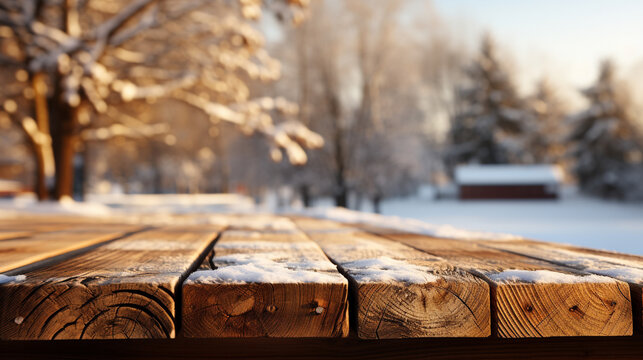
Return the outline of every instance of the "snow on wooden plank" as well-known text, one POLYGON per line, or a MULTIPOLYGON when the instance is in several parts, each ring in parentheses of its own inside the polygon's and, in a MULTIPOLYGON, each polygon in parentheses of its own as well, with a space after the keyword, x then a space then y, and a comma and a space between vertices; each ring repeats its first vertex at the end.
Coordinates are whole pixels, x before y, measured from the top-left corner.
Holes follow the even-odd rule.
POLYGON ((474 242, 433 238, 421 235, 387 233, 387 237, 443 258, 455 265, 466 269, 487 279, 491 287, 493 333, 501 337, 511 338, 528 337, 581 336, 623 336, 632 334, 632 308, 627 283, 607 277, 594 275, 575 269, 486 247, 474 242))
MULTIPOLYGON (((301 211, 299 215, 291 215, 290 217, 294 219, 305 217, 306 218, 316 218, 330 220, 352 226, 354 225, 360 228, 367 228, 371 226, 378 229, 378 231, 389 231, 395 233, 415 233, 444 238, 449 238, 466 240, 471 239, 481 239, 503 241, 521 239, 523 238, 517 235, 498 233, 471 231, 458 228, 448 225, 438 225, 427 223, 421 220, 376 214, 350 210, 343 208, 314 208, 301 211)), ((331 228, 326 228, 326 231, 331 228)))
POLYGON ((117 238, 127 233, 141 228, 137 226, 123 225, 121 226, 112 226, 104 228, 86 227, 69 230, 46 233, 39 233, 27 238, 13 238, 0 241, 0 272, 4 272, 74 251, 117 238))
POLYGON ((66 339, 171 338, 175 336, 176 303, 177 287, 192 267, 200 261, 200 257, 211 245, 217 233, 217 228, 210 226, 185 226, 144 231, 93 249, 80 255, 61 262, 17 275, 0 285, 0 339, 66 339))
MULTIPOLYGON (((224 232, 213 249, 214 253, 200 269, 211 268, 192 273, 183 285, 183 332, 186 337, 340 337, 348 335, 348 283, 315 243, 306 238, 301 232, 294 230, 294 224, 283 219, 266 222, 281 224, 277 231, 232 230, 224 232)), ((250 224, 236 224, 242 227, 257 228, 250 224)))
POLYGON ((550 165, 461 165, 456 167, 455 172, 455 180, 458 185, 514 185, 557 184, 561 182, 563 178, 562 171, 558 166, 550 165))
POLYGON ((296 222, 310 238, 317 242, 328 256, 339 265, 351 282, 353 307, 352 314, 356 317, 357 335, 365 339, 379 339, 429 337, 485 337, 490 335, 490 319, 489 286, 482 280, 466 272, 453 267, 444 260, 398 243, 329 221, 299 218, 296 222))
POLYGON ((288 218, 280 216, 276 216, 268 214, 215 214, 209 220, 211 224, 219 224, 229 229, 244 230, 249 230, 265 232, 284 232, 295 231, 296 227, 288 218))
POLYGON ((637 332, 643 332, 643 301, 642 297, 643 287, 643 258, 631 255, 613 253, 590 249, 576 248, 564 245, 536 242, 517 241, 501 244, 490 243, 486 245, 497 249, 544 260, 553 263, 566 266, 589 273, 618 279, 628 283, 630 287, 630 293, 634 315, 634 324, 637 332))

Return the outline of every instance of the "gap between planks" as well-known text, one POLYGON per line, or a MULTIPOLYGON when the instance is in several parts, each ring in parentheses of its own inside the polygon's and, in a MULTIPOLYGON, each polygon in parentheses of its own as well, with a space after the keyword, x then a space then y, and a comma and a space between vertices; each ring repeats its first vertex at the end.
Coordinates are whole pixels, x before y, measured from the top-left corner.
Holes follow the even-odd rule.
POLYGON ((423 337, 486 337, 490 335, 490 320, 489 287, 486 282, 448 263, 442 259, 401 244, 352 228, 331 221, 297 218, 295 222, 309 237, 320 245, 322 249, 340 268, 350 281, 352 322, 359 337, 365 339, 389 339, 423 337))

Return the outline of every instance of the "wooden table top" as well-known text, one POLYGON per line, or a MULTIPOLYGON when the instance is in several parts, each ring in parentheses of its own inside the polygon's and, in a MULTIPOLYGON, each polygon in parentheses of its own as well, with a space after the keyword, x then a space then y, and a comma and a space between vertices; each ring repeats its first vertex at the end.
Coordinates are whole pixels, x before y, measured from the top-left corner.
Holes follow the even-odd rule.
POLYGON ((209 215, 214 224, 148 225, 64 217, 22 217, 0 221, 0 343, 4 345, 32 340, 95 339, 173 339, 178 343, 222 338, 276 338, 274 344, 298 338, 321 342, 328 338, 391 340, 439 338, 481 338, 474 343, 490 344, 522 338, 546 338, 613 337, 638 339, 643 318, 642 301, 643 257, 529 240, 446 239, 370 225, 342 223, 323 219, 266 215, 209 215))

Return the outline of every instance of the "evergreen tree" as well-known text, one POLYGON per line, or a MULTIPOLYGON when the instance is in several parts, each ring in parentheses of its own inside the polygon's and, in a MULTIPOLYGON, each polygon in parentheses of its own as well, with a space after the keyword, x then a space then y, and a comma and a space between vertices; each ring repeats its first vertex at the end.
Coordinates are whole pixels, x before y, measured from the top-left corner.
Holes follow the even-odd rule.
POLYGON ((641 191, 642 161, 643 156, 639 130, 634 123, 628 109, 628 102, 623 88, 618 86, 615 77, 614 65, 610 62, 606 61, 601 65, 600 74, 596 83, 582 92, 589 102, 588 108, 570 117, 573 128, 569 137, 574 143, 571 153, 576 162, 574 170, 580 186, 584 191, 605 197, 614 197, 622 199, 633 197, 637 191, 641 191))
POLYGON ((456 113, 452 120, 451 128, 449 136, 450 145, 446 152, 446 162, 448 167, 452 169, 456 164, 465 163, 497 164, 521 162, 524 156, 524 136, 526 120, 529 116, 523 100, 519 97, 509 73, 504 67, 498 57, 496 46, 490 36, 484 36, 480 53, 466 72, 471 85, 458 91, 456 102, 456 113))
POLYGON ((541 163, 550 164, 562 162, 561 161, 565 151, 565 141, 564 137, 566 133, 564 121, 566 114, 566 106, 559 98, 554 88, 548 80, 544 79, 537 83, 536 90, 533 96, 528 99, 528 104, 531 115, 531 117, 528 127, 528 136, 527 151, 525 157, 526 161, 532 163, 541 163))

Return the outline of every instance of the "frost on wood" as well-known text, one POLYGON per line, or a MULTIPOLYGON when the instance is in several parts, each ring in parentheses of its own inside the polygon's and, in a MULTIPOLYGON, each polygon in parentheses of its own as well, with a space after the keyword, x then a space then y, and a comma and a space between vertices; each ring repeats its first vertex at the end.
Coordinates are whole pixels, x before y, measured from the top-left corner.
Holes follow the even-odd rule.
POLYGON ((586 275, 563 273, 546 270, 506 270, 499 273, 488 275, 490 279, 496 282, 507 283, 514 282, 544 284, 550 284, 603 283, 611 283, 616 281, 608 277, 595 275, 586 275))
POLYGON ((553 262, 591 273, 615 278, 630 283, 639 284, 643 284, 643 262, 633 261, 609 256, 609 254, 603 255, 592 254, 579 251, 568 250, 550 247, 531 249, 533 255, 544 257, 553 262))
POLYGON ((0 274, 0 284, 10 283, 13 282, 17 282, 26 280, 26 276, 25 275, 21 275, 11 276, 0 274))

